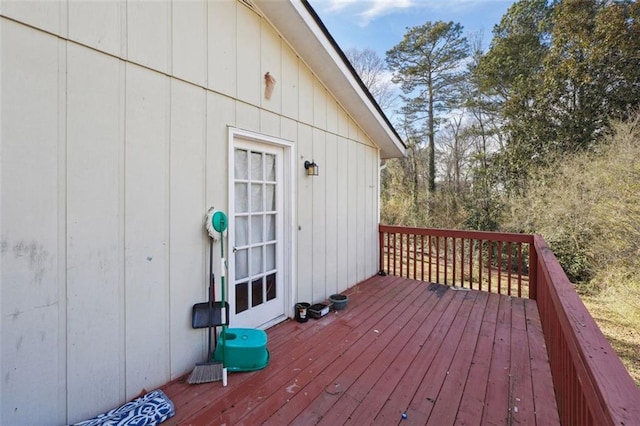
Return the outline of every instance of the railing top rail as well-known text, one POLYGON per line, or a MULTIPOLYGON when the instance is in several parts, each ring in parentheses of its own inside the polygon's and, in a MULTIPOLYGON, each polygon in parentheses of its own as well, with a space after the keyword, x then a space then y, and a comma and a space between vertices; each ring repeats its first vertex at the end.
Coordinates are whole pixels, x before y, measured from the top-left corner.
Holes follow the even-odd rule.
POLYGON ((563 334, 574 341, 567 346, 573 352, 572 356, 579 360, 576 364, 583 366, 598 400, 597 405, 601 407, 606 417, 611 420, 611 424, 622 425, 640 424, 640 392, 617 355, 586 308, 548 246, 541 236, 535 236, 534 243, 540 264, 545 265, 544 278, 552 282, 549 294, 559 313, 559 324, 564 329, 563 334))
POLYGON ((472 239, 488 241, 499 241, 506 242, 527 243, 532 244, 534 239, 534 234, 526 234, 484 231, 460 230, 428 228, 422 228, 386 225, 381 224, 379 227, 380 232, 395 233, 417 235, 443 237, 450 237, 472 239))

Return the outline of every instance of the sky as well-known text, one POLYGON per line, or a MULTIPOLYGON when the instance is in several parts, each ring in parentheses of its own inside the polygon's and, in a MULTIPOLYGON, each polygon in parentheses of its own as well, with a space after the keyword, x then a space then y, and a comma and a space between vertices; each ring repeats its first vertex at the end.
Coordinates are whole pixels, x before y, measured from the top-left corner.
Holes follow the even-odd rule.
POLYGON ((341 48, 346 51, 351 48, 366 49, 374 49, 383 59, 386 52, 402 40, 407 28, 424 24, 428 21, 452 21, 463 25, 465 35, 470 40, 481 34, 483 42, 483 51, 487 50, 491 40, 491 33, 494 25, 499 23, 502 16, 514 1, 510 0, 308 0, 341 48))

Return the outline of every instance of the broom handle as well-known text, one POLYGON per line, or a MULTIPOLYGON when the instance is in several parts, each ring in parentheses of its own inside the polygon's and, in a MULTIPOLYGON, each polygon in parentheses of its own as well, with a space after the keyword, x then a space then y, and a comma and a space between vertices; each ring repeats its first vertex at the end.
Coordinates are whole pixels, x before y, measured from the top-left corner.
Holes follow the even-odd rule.
POLYGON ((210 271, 208 295, 208 308, 209 310, 208 315, 209 317, 208 322, 209 326, 208 331, 208 349, 207 362, 211 362, 212 342, 212 328, 213 318, 212 320, 213 305, 212 298, 215 298, 215 291, 213 287, 214 282, 213 275, 213 240, 211 237, 210 242, 210 271))

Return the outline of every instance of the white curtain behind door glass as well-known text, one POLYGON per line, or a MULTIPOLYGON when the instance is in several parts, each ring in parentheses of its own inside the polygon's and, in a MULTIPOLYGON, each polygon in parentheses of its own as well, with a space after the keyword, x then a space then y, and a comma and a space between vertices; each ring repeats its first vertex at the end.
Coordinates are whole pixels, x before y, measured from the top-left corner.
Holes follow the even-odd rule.
POLYGON ((263 180, 263 173, 262 154, 257 152, 252 152, 250 162, 251 160, 251 168, 250 179, 255 181, 256 180, 263 180))
POLYGON ((251 243, 259 243, 263 242, 263 215, 256 215, 251 217, 251 243))
POLYGON ((275 182, 276 178, 276 166, 275 159, 276 159, 275 155, 270 154, 266 154, 265 157, 265 167, 266 175, 265 180, 269 182, 275 182))
POLYGON ((247 231, 248 227, 248 218, 246 217, 240 216, 235 218, 236 222, 234 227, 235 229, 235 245, 236 247, 248 245, 247 231))
POLYGON ((269 241, 274 241, 276 238, 276 215, 274 214, 269 214, 265 216, 266 226, 266 240, 269 241))
POLYGON ((245 180, 248 179, 248 160, 247 151, 245 150, 235 149, 234 162, 235 165, 234 170, 235 179, 245 180))
POLYGON ((275 269, 276 267, 276 262, 275 264, 276 256, 275 257, 276 250, 275 252, 276 247, 275 244, 269 244, 265 246, 265 263, 266 271, 270 271, 275 269))
POLYGON ((244 213, 248 211, 248 185, 245 183, 235 183, 235 207, 235 213, 244 213))

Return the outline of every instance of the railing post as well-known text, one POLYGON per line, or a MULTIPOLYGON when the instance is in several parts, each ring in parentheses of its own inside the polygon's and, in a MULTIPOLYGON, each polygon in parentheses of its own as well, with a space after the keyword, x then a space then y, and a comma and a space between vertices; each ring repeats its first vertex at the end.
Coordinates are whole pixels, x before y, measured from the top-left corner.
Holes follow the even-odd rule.
POLYGON ((379 225, 379 268, 378 272, 380 273, 385 270, 384 269, 384 239, 383 232, 381 228, 381 225, 379 225))
POLYGON ((533 241, 529 245, 529 299, 537 300, 537 269, 538 259, 537 250, 533 241))

